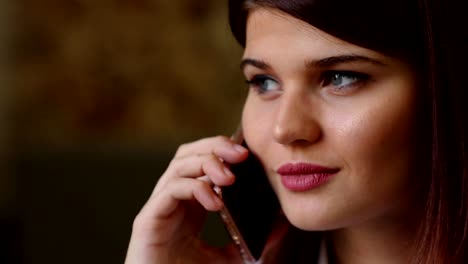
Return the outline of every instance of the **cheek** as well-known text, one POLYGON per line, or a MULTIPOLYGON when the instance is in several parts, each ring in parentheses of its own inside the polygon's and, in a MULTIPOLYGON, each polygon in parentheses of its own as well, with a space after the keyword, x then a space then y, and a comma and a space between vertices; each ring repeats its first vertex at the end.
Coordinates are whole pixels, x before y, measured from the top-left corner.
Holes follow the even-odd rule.
POLYGON ((374 205, 383 207, 392 204, 391 200, 406 193, 410 187, 410 170, 414 149, 412 145, 414 127, 414 102, 411 97, 397 97, 390 101, 381 101, 374 104, 368 103, 348 116, 344 116, 334 124, 336 133, 334 135, 335 139, 332 144, 343 161, 349 174, 344 183, 346 187, 358 193, 366 193, 364 199, 372 199, 379 202, 374 205))
POLYGON ((341 120, 341 125, 336 129, 337 133, 337 143, 342 146, 345 155, 348 159, 365 161, 366 164, 373 164, 378 165, 389 164, 392 160, 399 159, 406 159, 411 150, 412 132, 413 130, 412 125, 414 122, 412 105, 410 102, 404 103, 399 104, 392 103, 376 105, 375 107, 370 106, 366 107, 347 120, 341 120))
POLYGON ((244 137, 247 143, 252 150, 262 150, 267 148, 268 142, 271 141, 270 134, 269 132, 273 124, 273 113, 272 109, 268 109, 256 100, 253 96, 249 95, 247 98, 242 114, 242 125, 244 137))

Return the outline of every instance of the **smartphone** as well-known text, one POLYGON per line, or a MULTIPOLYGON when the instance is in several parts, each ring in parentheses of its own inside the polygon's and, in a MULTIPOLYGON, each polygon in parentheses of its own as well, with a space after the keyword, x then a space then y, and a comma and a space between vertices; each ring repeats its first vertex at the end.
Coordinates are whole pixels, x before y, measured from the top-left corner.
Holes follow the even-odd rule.
MULTIPOLYGON (((261 163, 255 155, 250 152, 248 158, 241 163, 228 166, 237 178, 232 186, 219 187, 215 186, 215 192, 220 196, 224 203, 224 207, 220 212, 221 217, 229 234, 234 242, 238 247, 241 255, 245 263, 255 263, 260 257, 264 248, 268 238, 272 231, 274 223, 280 213, 280 206, 277 198, 269 182, 263 167, 261 163)), ((234 141, 239 142, 246 148, 248 148, 239 130, 233 137, 234 141)))

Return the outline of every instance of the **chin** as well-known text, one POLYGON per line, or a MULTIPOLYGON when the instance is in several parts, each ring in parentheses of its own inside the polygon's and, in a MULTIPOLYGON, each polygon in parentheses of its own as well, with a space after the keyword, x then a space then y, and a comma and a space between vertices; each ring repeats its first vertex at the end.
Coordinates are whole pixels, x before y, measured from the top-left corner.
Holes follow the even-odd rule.
POLYGON ((292 209, 284 212, 285 216, 292 225, 297 228, 306 231, 324 231, 336 229, 342 227, 335 220, 331 219, 325 215, 311 212, 309 212, 298 207, 297 210, 292 209))

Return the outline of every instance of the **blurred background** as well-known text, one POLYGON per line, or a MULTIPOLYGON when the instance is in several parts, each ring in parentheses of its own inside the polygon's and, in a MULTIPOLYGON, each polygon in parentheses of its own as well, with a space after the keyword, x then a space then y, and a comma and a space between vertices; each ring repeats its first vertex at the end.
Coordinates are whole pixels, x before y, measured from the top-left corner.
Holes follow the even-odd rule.
MULTIPOLYGON (((179 144, 203 137, 221 134, 228 135, 235 129, 239 121, 242 103, 246 93, 239 67, 241 49, 230 34, 227 19, 227 1, 206 0, 0 0, 0 263, 30 264, 35 263, 123 263, 133 219, 146 200, 179 144)), ((218 243, 220 228, 210 228, 219 224, 214 218, 208 224, 207 239, 218 243)))

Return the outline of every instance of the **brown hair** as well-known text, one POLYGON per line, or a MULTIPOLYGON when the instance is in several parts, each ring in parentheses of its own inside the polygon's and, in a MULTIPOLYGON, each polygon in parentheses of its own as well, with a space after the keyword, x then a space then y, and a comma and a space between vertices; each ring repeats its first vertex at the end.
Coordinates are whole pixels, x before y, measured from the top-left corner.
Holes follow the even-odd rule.
POLYGON ((468 116, 465 110, 468 99, 468 88, 465 80, 467 56, 466 31, 457 30, 467 23, 465 14, 466 9, 462 0, 278 0, 229 0, 229 21, 234 37, 244 47, 247 16, 250 9, 257 6, 275 8, 348 42, 374 50, 384 54, 402 59, 415 67, 421 77, 421 96, 424 100, 423 119, 427 120, 427 133, 420 136, 425 139, 426 148, 431 150, 427 152, 427 160, 431 160, 431 170, 424 185, 426 206, 415 242, 415 253, 411 263, 468 263, 467 250, 468 219, 467 188, 468 181, 467 136, 468 116))

